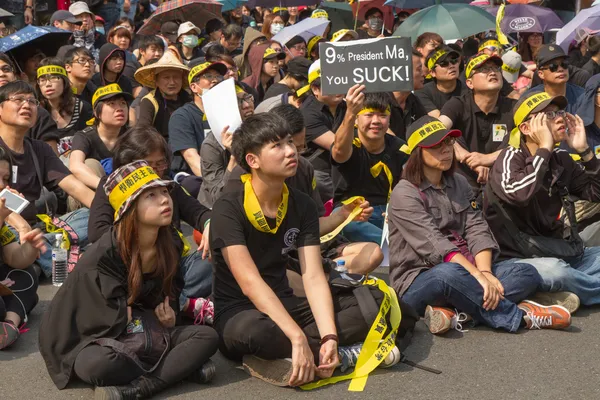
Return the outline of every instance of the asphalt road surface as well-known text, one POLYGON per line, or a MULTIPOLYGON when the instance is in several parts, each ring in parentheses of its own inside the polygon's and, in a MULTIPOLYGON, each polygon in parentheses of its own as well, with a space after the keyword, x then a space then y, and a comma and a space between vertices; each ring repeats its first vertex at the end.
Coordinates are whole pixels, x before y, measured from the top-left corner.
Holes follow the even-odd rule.
MULTIPOLYGON (((390 369, 378 370, 370 376, 363 393, 347 392, 348 384, 342 383, 309 392, 299 390, 274 387, 250 377, 236 365, 218 354, 213 358, 217 365, 217 376, 210 385, 181 384, 156 397, 162 399, 234 399, 238 400, 297 399, 373 399, 382 400, 459 398, 464 399, 600 399, 600 307, 578 310, 568 331, 521 331, 516 334, 503 333, 482 327, 475 328, 463 333, 451 332, 443 337, 435 337, 428 332, 424 324, 419 322, 411 344, 406 353, 410 360, 443 371, 438 375, 400 364, 390 369)), ((51 381, 38 350, 39 321, 57 288, 46 283, 39 288, 40 302, 30 317, 30 331, 26 333, 10 348, 0 352, 0 400, 48 399, 93 399, 93 390, 81 383, 72 383, 67 390, 58 391, 51 381)))

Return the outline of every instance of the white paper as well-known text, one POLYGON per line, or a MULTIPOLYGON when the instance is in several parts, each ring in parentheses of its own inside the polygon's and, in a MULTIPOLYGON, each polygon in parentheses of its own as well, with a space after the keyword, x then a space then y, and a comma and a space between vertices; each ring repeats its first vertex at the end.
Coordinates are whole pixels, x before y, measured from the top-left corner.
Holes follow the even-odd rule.
POLYGON ((386 207, 386 217, 382 231, 382 240, 380 245, 384 258, 379 267, 389 267, 389 229, 387 216, 389 205, 389 203, 386 207))
POLYGON ((233 79, 227 79, 215 86, 202 96, 205 114, 214 136, 223 148, 221 134, 225 126, 229 126, 228 132, 234 132, 242 123, 241 116, 239 110, 234 81, 233 79))

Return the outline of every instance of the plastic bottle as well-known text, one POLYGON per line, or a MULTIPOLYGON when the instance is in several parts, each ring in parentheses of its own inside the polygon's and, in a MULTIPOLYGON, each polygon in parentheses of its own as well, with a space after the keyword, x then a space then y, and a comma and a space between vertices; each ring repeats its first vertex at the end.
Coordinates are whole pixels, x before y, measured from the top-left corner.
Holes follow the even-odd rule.
POLYGON ((339 260, 336 262, 337 266, 336 264, 335 270, 339 272, 340 274, 349 272, 345 266, 345 260, 339 260))
POLYGON ((64 247, 63 242, 63 234, 55 234, 55 242, 52 248, 52 284, 55 286, 61 286, 66 280, 68 275, 68 271, 67 260, 68 256, 67 251, 64 247))

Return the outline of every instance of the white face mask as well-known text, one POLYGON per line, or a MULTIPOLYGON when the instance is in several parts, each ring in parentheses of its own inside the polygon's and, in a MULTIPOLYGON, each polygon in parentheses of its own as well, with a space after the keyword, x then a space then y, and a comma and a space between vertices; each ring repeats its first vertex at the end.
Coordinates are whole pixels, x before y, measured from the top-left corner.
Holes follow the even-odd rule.
POLYGON ((281 31, 284 27, 284 25, 282 24, 272 24, 270 28, 270 31, 272 35, 275 35, 281 31))

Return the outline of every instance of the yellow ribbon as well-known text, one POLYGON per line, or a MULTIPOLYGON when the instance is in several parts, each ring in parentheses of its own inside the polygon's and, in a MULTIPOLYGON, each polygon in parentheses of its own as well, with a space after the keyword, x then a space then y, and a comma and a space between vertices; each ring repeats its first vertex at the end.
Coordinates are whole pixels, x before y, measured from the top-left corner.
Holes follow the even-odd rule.
POLYGON ((471 77, 471 72, 478 66, 482 64, 488 59, 490 58, 490 56, 485 54, 483 54, 471 59, 471 60, 468 64, 465 70, 466 73, 466 77, 469 78, 471 77))
POLYGON ((183 244, 182 255, 184 257, 190 254, 191 248, 191 247, 188 241, 183 234, 183 233, 176 229, 176 231, 181 240, 183 244))
POLYGON ((488 40, 484 42, 479 46, 478 51, 481 51, 488 47, 497 47, 499 50, 501 47, 501 45, 499 41, 495 40, 488 40))
POLYGON ((316 10, 311 14, 311 18, 320 18, 329 19, 328 13, 324 10, 322 10, 318 9, 320 10, 316 10))
POLYGON ((411 154, 418 144, 430 136, 442 130, 447 130, 444 124, 438 121, 433 121, 425 125, 409 137, 408 144, 401 147, 399 150, 407 154, 411 154))
POLYGON ((52 222, 52 218, 45 214, 38 214, 37 217, 39 219, 45 224, 47 233, 58 233, 62 234, 63 238, 63 244, 65 249, 70 249, 70 239, 68 234, 65 229, 56 227, 52 222))
POLYGON ((92 106, 96 107, 95 106, 98 100, 102 97, 111 94, 115 94, 124 93, 119 85, 115 83, 116 84, 110 84, 106 86, 98 88, 95 92, 92 98, 92 106))
POLYGON ((109 201, 115 212, 115 220, 120 209, 126 200, 148 183, 154 180, 159 180, 160 178, 151 167, 142 167, 135 170, 122 179, 122 181, 116 186, 112 190, 109 195, 109 201))
POLYGON ((521 104, 517 110, 514 115, 514 120, 515 128, 511 131, 509 141, 509 145, 515 148, 520 148, 520 134, 519 125, 524 122, 533 109, 534 109, 542 102, 548 100, 552 98, 548 93, 544 92, 540 92, 532 95, 528 98, 521 104))
POLYGON ((251 184, 251 174, 245 174, 241 176, 241 180, 244 184, 244 202, 243 204, 246 215, 248 219, 257 230, 267 233, 275 234, 286 215, 288 206, 289 191, 285 183, 283 186, 282 200, 278 208, 276 218, 276 226, 272 229, 270 228, 258 201, 251 184))
POLYGON ((370 171, 373 177, 376 178, 379 176, 382 170, 384 171, 387 177, 389 184, 388 199, 387 197, 388 203, 392 192, 393 186, 393 175, 391 171, 388 166, 381 161, 380 161, 372 167, 371 166, 370 171))
POLYGON ((321 380, 301 386, 302 390, 310 390, 342 381, 352 379, 349 387, 349 391, 363 391, 370 373, 387 357, 394 347, 398 328, 401 320, 401 311, 395 291, 392 289, 382 280, 372 278, 365 281, 363 284, 376 287, 383 292, 384 298, 380 306, 379 312, 368 333, 358 358, 356 366, 353 372, 346 375, 333 377, 321 380), (383 339, 384 332, 388 329, 388 324, 385 317, 389 313, 391 326, 388 335, 383 339))
POLYGON ((310 55, 313 49, 320 40, 323 40, 323 37, 317 35, 312 38, 309 41, 307 45, 307 56, 310 60, 310 55))
POLYGON ((515 73, 519 71, 521 69, 519 68, 512 68, 505 64, 503 64, 502 67, 503 70, 508 72, 511 73, 515 73))
POLYGON ((439 49, 441 50, 436 51, 430 58, 427 63, 428 70, 432 70, 438 60, 443 56, 447 54, 447 52, 443 49, 439 49))
POLYGON ((496 20, 496 32, 498 39, 498 40, 502 45, 506 45, 510 44, 509 40, 508 39, 501 29, 501 24, 503 17, 504 19, 506 5, 504 1, 499 8, 497 13, 496 20))
POLYGON ((360 111, 359 111, 357 115, 361 115, 371 113, 381 113, 386 115, 390 115, 391 111, 391 108, 388 106, 385 111, 382 112, 381 110, 373 108, 369 108, 369 107, 364 108, 360 111))
POLYGON ((16 240, 16 238, 15 234, 11 231, 7 225, 4 225, 0 231, 0 243, 3 247, 11 243, 16 240))
POLYGON ((48 75, 62 75, 66 77, 67 77, 67 75, 66 71, 63 67, 55 65, 46 65, 48 66, 43 66, 38 68, 37 71, 37 78, 40 78, 41 76, 48 75))
POLYGON ((344 227, 354 220, 357 216, 361 214, 362 210, 359 204, 363 203, 365 200, 365 198, 361 196, 354 196, 350 198, 342 201, 342 204, 346 205, 358 202, 357 206, 356 206, 345 220, 337 227, 331 232, 325 235, 321 236, 320 243, 324 243, 329 241, 339 234, 344 227))

